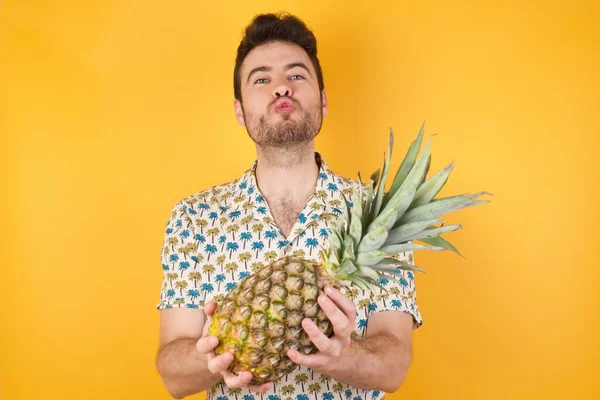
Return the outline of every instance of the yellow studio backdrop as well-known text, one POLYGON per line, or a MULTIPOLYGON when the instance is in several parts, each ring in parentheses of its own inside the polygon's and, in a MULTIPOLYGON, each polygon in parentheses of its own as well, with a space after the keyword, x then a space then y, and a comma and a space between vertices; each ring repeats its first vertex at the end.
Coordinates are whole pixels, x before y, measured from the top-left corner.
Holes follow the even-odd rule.
POLYGON ((154 366, 160 312, 156 310, 162 276, 160 254, 166 221, 175 202, 196 191, 234 178, 254 161, 254 146, 233 116, 232 69, 242 30, 256 13, 287 10, 303 18, 316 34, 331 107, 316 145, 336 172, 352 178, 379 168, 391 125, 396 134, 395 168, 424 120, 426 135, 439 134, 432 139, 432 172, 455 160, 455 167, 442 195, 488 190, 492 203, 450 214, 445 223, 461 223, 464 229, 445 236, 466 256, 465 260, 450 252, 415 254, 417 264, 428 272, 416 275, 418 303, 425 323, 414 335, 414 360, 403 387, 389 399, 599 399, 600 341, 598 243, 600 191, 599 138, 599 10, 597 1, 384 1, 304 2, 80 1, 3 0, 0 10, 0 114, 2 190, 1 257, 0 400, 74 399, 168 399, 154 366))

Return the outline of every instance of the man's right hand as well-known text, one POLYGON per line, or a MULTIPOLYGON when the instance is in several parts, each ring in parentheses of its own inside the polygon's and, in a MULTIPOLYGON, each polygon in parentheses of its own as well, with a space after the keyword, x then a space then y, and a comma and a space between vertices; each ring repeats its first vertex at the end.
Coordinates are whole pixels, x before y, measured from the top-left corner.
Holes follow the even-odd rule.
POLYGON ((214 350, 219 343, 219 339, 215 336, 208 335, 208 328, 212 321, 212 317, 216 308, 216 303, 212 301, 205 304, 204 311, 207 317, 203 330, 202 337, 197 341, 196 346, 197 350, 202 354, 206 355, 208 361, 207 365, 210 372, 214 374, 221 374, 226 385, 230 388, 240 388, 245 387, 252 391, 265 393, 273 386, 271 382, 260 385, 248 385, 252 378, 252 373, 248 371, 242 372, 238 376, 227 370, 229 364, 233 361, 234 357, 233 353, 229 352, 216 356, 214 350))

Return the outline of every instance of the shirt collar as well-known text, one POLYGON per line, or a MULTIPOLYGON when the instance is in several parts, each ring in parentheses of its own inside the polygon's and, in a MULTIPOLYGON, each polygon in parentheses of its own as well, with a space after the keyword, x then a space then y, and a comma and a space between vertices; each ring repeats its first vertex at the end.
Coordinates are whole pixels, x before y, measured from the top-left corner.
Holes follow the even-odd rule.
MULTIPOLYGON (((333 172, 319 152, 314 152, 315 160, 319 168, 317 183, 314 194, 308 202, 307 207, 304 212, 308 215, 301 215, 300 218, 315 219, 325 211, 340 215, 342 214, 344 210, 342 191, 347 190, 344 185, 345 179, 333 172)), ((256 171, 258 160, 255 160, 250 168, 246 170, 242 176, 234 182, 235 187, 231 189, 235 196, 241 194, 245 195, 248 200, 246 207, 252 207, 252 212, 253 218, 269 223, 274 223, 268 219, 271 218, 266 201, 258 189, 256 178, 256 171)))

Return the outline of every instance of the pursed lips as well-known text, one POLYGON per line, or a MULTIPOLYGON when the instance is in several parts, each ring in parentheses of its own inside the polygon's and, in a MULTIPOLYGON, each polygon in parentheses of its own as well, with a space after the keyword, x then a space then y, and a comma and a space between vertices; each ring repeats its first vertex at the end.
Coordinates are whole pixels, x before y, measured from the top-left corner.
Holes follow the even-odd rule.
POLYGON ((281 112, 290 112, 294 109, 294 105, 292 101, 287 98, 278 99, 274 106, 274 110, 281 112))

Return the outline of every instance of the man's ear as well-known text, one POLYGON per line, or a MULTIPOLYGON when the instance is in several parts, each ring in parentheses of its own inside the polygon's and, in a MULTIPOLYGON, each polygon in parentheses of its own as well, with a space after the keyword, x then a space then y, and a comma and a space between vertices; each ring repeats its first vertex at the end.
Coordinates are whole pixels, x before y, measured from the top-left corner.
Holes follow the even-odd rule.
POLYGON ((327 96, 325 90, 323 90, 322 93, 322 104, 323 116, 327 115, 328 109, 328 103, 327 96))
POLYGON ((238 99, 234 99, 234 112, 237 120, 239 124, 243 127, 245 127, 245 122, 243 114, 243 111, 241 103, 238 99))

